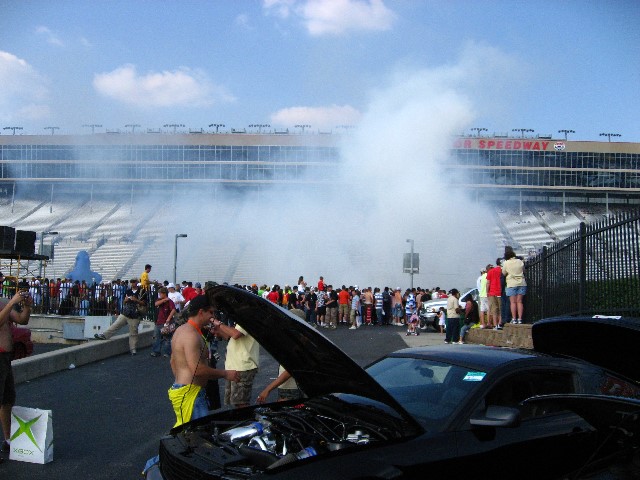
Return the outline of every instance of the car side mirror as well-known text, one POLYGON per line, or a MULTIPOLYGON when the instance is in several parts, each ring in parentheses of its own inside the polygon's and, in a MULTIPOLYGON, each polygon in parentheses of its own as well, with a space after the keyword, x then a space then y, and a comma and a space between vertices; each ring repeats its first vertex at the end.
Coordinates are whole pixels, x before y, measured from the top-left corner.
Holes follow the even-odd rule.
POLYGON ((484 411, 471 417, 470 422, 471 426, 500 427, 516 427, 520 425, 521 416, 520 411, 516 408, 495 405, 491 405, 484 411))

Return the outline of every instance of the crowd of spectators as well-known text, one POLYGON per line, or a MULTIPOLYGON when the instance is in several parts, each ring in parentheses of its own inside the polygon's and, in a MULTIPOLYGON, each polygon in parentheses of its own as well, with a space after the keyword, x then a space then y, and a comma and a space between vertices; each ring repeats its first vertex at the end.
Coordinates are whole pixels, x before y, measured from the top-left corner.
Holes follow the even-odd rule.
MULTIPOLYGON (((338 287, 328 283, 321 275, 316 285, 308 285, 300 275, 297 284, 281 286, 277 284, 270 286, 264 284, 236 285, 287 309, 298 309, 304 312, 306 321, 315 326, 334 329, 341 325, 356 329, 363 325, 381 325, 404 326, 410 322, 412 315, 418 313, 425 302, 434 299, 448 299, 454 289, 447 291, 439 287, 429 288, 408 288, 404 290, 387 286, 363 287, 342 284, 338 287)), ((125 292, 135 286, 136 279, 88 284, 84 281, 74 281, 62 278, 52 279, 33 277, 29 283, 29 290, 33 299, 33 313, 69 315, 119 315, 122 311, 125 292)), ((502 259, 497 259, 496 265, 488 264, 476 281, 479 294, 479 327, 500 329, 505 322, 501 317, 505 309, 510 314, 512 323, 522 323, 523 311, 523 298, 526 293, 526 285, 522 261, 516 257, 511 248, 507 247, 505 251, 505 266, 502 259)), ((160 288, 166 288, 178 314, 190 300, 204 292, 199 282, 183 281, 179 286, 167 281, 161 282, 149 280, 150 265, 146 265, 139 286, 148 291, 151 307, 146 316, 154 321, 156 312, 154 306, 160 288)), ((0 277, 1 295, 9 298, 16 290, 12 279, 0 277)), ((446 312, 438 312, 438 325, 446 327, 446 312)))

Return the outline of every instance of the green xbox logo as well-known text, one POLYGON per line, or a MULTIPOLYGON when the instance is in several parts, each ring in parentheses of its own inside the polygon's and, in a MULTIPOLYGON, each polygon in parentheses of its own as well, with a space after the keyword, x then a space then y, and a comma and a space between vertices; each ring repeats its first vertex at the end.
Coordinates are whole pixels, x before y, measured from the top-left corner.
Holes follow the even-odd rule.
MULTIPOLYGON (((13 416, 19 424, 19 428, 13 434, 10 439, 12 441, 24 433, 41 453, 42 451, 38 446, 33 434, 31 427, 42 417, 42 414, 28 421, 23 419, 12 413, 13 416)), ((32 455, 33 451, 27 451, 31 453, 32 455)))

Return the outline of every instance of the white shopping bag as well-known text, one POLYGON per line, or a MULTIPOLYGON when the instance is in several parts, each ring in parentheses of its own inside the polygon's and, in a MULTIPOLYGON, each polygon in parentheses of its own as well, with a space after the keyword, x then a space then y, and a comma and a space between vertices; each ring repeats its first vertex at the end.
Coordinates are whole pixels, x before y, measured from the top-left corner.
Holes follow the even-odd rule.
POLYGON ((23 407, 14 406, 11 413, 10 459, 27 462, 44 464, 53 461, 53 439, 52 416, 51 410, 45 410, 23 407))

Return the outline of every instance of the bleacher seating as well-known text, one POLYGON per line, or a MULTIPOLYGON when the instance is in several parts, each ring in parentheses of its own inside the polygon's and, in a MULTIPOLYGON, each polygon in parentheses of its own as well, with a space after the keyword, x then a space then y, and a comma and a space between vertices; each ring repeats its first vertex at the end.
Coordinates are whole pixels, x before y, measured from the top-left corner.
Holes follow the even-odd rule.
MULTIPOLYGON (((173 211, 170 207, 135 208, 120 199, 90 200, 86 198, 69 198, 55 200, 53 205, 48 201, 28 199, 17 200, 13 206, 6 199, 0 202, 1 223, 18 229, 39 232, 53 230, 58 231, 55 258, 46 265, 44 277, 62 277, 73 268, 77 252, 84 249, 90 253, 91 269, 102 274, 104 280, 138 277, 148 262, 154 267, 150 278, 160 280, 173 280, 173 266, 175 234, 180 232, 180 216, 185 214, 184 208, 173 211)), ((211 278, 221 281, 251 283, 261 278, 290 278, 292 272, 273 272, 272 255, 285 256, 290 252, 265 252, 250 246, 240 238, 233 242, 224 241, 214 235, 206 238, 190 230, 188 239, 179 239, 177 280, 203 281, 211 278), (199 255, 185 255, 194 249, 199 255)), ((606 213, 605 205, 568 204, 563 214, 562 207, 556 204, 525 203, 521 206, 517 203, 502 203, 494 207, 495 215, 503 228, 494 227, 491 234, 499 253, 505 245, 513 242, 519 254, 528 255, 560 239, 566 238, 579 227, 581 221, 592 222, 603 220, 606 213)), ((328 242, 320 249, 305 250, 304 255, 318 266, 318 271, 330 270, 331 262, 327 254, 338 249, 349 252, 349 258, 354 265, 364 268, 371 262, 371 257, 357 245, 345 244, 337 234, 335 239, 328 242)), ((214 229, 237 217, 242 212, 224 210, 214 205, 200 212, 203 224, 214 225, 214 229)), ((388 256, 376 259, 374 268, 380 271, 398 269, 397 258, 388 256)), ((637 207, 610 205, 608 210, 611 214, 637 207)), ((422 253, 423 269, 427 266, 428 254, 422 253)), ((45 242, 50 242, 54 237, 46 237, 45 242)))

